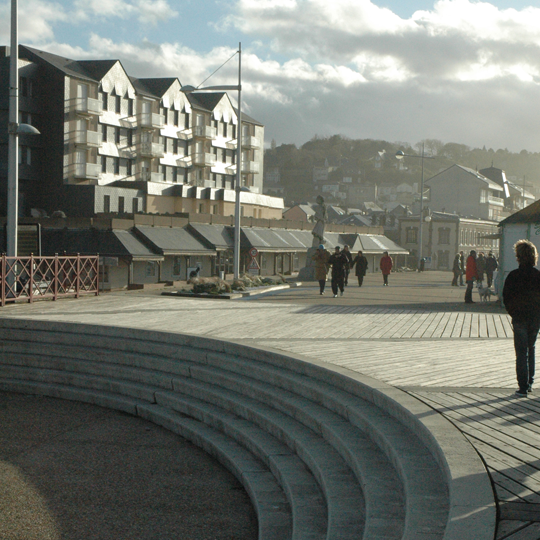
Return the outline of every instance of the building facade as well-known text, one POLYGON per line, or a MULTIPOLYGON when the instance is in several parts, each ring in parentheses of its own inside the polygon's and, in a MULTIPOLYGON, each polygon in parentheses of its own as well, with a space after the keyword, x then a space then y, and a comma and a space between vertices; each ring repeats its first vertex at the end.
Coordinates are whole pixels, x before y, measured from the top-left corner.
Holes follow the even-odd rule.
MULTIPOLYGON (((177 78, 138 79, 129 76, 119 60, 76 61, 20 45, 19 73, 20 77, 19 121, 32 124, 42 133, 40 137, 20 136, 19 183, 21 216, 30 216, 32 211, 42 214, 60 210, 68 215, 89 217, 102 213, 118 214, 196 212, 234 212, 229 208, 234 199, 234 189, 236 175, 238 115, 227 94, 221 92, 184 94, 177 78)), ((271 208, 283 205, 262 196, 264 125, 244 114, 241 130, 242 150, 241 185, 245 192, 256 197, 246 197, 244 214, 272 219, 277 214, 271 208)), ((9 47, 0 47, 0 121, 6 128, 0 131, 0 213, 6 210, 7 158, 7 123, 9 104, 9 47)))

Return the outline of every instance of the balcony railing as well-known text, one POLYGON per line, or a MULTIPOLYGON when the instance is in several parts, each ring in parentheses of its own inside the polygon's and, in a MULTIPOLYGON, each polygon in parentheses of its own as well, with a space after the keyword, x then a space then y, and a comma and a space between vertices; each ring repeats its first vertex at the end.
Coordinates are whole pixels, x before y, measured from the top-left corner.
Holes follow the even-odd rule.
POLYGON ((147 142, 143 142, 141 145, 141 155, 144 157, 160 158, 164 156, 164 145, 159 143, 147 142))
POLYGON ((102 101, 91 98, 76 98, 75 103, 75 109, 78 114, 94 116, 92 115, 103 115, 102 101))
POLYGON ((146 182, 163 182, 164 178, 162 173, 155 172, 143 171, 141 174, 141 179, 146 182))
POLYGON ((55 300, 61 297, 79 297, 85 294, 99 295, 99 256, 82 256, 45 257, 10 257, 2 256, 0 272, 0 298, 2 307, 9 303, 23 300, 31 303, 36 299, 47 298, 55 300))
POLYGON ((165 120, 164 115, 157 114, 153 113, 141 113, 139 120, 139 127, 147 129, 158 129, 164 126, 165 120))
POLYGON ((260 141, 257 137, 251 136, 246 136, 242 137, 242 144, 243 148, 250 149, 255 149, 260 148, 260 141))
POLYGON ((82 146, 89 147, 99 147, 102 145, 101 134, 97 132, 86 130, 79 130, 75 132, 75 144, 82 146))
POLYGON ((493 204, 499 206, 504 206, 504 199, 502 198, 491 196, 489 196, 488 199, 489 204, 493 204))
POLYGON ((243 173, 253 174, 258 173, 259 173, 260 167, 259 163, 258 162, 248 161, 244 161, 243 160, 241 169, 243 173))
POLYGON ((192 162, 194 166, 205 167, 210 167, 216 164, 216 155, 209 153, 200 153, 192 155, 192 162))
POLYGON ((195 138, 204 139, 214 139, 216 136, 216 127, 211 126, 202 125, 204 126, 197 126, 193 127, 193 134, 195 138))
POLYGON ((75 178, 91 179, 95 179, 99 178, 101 171, 101 166, 97 164, 85 163, 79 163, 75 165, 75 172, 74 174, 75 178))

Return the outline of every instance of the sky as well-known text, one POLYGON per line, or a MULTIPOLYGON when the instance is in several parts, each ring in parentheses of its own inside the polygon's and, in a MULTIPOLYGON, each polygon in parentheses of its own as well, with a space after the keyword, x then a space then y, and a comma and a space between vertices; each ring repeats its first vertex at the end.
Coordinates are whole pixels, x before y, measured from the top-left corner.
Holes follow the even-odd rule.
MULTIPOLYGON (((480 147, 540 152, 540 0, 493 0, 489 2, 466 0, 117 0, 19 0, 19 42, 73 59, 119 59, 128 73, 138 77, 178 77, 182 84, 198 86, 242 46, 242 109, 265 125, 265 142, 304 144, 315 136, 324 137, 338 134, 354 139, 377 139, 414 144, 428 138, 480 147)), ((238 79, 238 54, 207 80, 206 85, 236 84, 238 79)), ((10 44, 10 0, 0 0, 0 44, 10 44)))

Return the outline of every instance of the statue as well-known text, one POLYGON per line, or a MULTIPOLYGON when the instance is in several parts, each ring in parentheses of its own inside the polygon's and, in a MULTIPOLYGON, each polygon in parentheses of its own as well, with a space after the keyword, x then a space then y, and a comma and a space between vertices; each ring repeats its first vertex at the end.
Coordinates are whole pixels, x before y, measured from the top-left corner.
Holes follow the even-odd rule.
POLYGON ((312 247, 317 248, 321 244, 325 244, 324 233, 325 229, 325 225, 328 219, 327 216, 327 212, 323 197, 319 195, 316 199, 318 206, 313 217, 314 221, 316 221, 315 227, 312 231, 313 238, 312 247))

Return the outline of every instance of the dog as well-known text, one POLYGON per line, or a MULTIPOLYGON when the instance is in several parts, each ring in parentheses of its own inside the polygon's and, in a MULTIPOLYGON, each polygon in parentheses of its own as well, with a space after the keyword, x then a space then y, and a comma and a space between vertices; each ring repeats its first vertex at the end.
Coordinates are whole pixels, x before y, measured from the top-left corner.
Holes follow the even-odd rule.
POLYGON ((486 302, 490 301, 491 295, 495 295, 494 291, 493 291, 489 288, 483 286, 482 282, 478 282, 478 291, 480 298, 482 302, 486 302))

